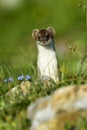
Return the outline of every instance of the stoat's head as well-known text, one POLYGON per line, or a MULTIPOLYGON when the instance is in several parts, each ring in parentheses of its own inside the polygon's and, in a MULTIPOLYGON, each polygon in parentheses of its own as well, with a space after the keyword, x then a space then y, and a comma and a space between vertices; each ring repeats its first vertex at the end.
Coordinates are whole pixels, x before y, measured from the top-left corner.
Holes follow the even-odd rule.
POLYGON ((34 29, 32 33, 32 37, 36 40, 38 44, 46 46, 45 45, 51 44, 49 43, 54 39, 55 31, 53 27, 48 27, 47 29, 43 29, 39 30, 40 29, 34 29))

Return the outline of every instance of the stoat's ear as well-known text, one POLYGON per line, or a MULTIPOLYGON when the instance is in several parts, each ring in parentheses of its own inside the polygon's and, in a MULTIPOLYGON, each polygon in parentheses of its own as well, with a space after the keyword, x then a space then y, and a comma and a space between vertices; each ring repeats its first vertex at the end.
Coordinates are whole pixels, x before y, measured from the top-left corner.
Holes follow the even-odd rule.
POLYGON ((54 37, 55 33, 55 31, 53 27, 48 27, 47 30, 49 31, 50 35, 54 37))
POLYGON ((32 32, 32 35, 33 39, 37 40, 38 35, 39 31, 38 29, 34 29, 32 32))

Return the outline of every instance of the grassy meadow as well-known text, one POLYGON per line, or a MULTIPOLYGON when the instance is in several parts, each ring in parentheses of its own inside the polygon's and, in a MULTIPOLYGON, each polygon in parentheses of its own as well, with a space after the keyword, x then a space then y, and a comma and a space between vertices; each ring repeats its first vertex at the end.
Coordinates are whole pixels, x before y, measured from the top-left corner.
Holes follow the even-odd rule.
MULTIPOLYGON (((46 95, 50 95, 55 89, 66 85, 73 84, 82 84, 87 83, 87 47, 86 16, 86 0, 67 0, 63 1, 53 0, 41 0, 43 1, 37 0, 17 0, 20 2, 18 3, 15 2, 11 3, 9 1, 6 3, 1 0, 0 7, 0 130, 28 130, 30 123, 27 117, 26 109, 29 104, 34 101, 38 98, 46 95), (36 28, 40 29, 49 27, 50 26, 54 27, 56 32, 55 39, 55 44, 60 66, 61 76, 60 81, 58 86, 52 80, 49 87, 45 85, 38 79, 37 72, 37 50, 35 42, 32 38, 32 30, 36 28), (10 104, 9 99, 6 95, 6 93, 20 83, 17 77, 21 75, 25 76, 30 75, 32 80, 32 84, 29 90, 30 92, 23 98, 15 97, 15 102, 11 103, 10 104), (14 80, 12 81, 4 81, 10 77, 14 80)), ((87 130, 87 125, 86 127, 87 119, 84 124, 81 118, 82 128, 80 127, 78 121, 76 124, 79 130, 87 130)), ((66 130, 70 130, 70 127, 67 126, 66 130)))

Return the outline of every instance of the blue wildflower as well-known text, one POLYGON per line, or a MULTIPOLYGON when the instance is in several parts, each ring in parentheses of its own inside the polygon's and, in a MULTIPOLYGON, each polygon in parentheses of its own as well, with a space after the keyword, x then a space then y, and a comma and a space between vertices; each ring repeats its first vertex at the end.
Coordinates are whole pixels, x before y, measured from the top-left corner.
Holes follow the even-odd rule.
POLYGON ((30 80, 31 78, 31 76, 30 75, 26 75, 25 78, 25 80, 30 80))
POLYGON ((8 82, 13 82, 13 78, 9 77, 8 80, 8 82))
POLYGON ((7 83, 8 81, 8 79, 6 79, 5 78, 4 83, 7 83))
POLYGON ((9 77, 9 78, 4 80, 3 82, 5 83, 9 82, 13 82, 13 78, 9 77))
POLYGON ((20 81, 22 81, 24 78, 23 74, 22 76, 21 74, 17 79, 20 81))

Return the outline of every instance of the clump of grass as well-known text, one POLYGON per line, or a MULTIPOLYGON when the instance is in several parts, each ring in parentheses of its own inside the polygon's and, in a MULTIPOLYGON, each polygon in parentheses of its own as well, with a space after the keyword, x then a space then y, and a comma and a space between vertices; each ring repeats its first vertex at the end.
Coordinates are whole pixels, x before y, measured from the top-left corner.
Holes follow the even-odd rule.
POLYGON ((69 122, 65 124, 65 130, 87 130, 87 118, 85 117, 81 117, 78 119, 77 120, 75 124, 69 123, 69 122))

